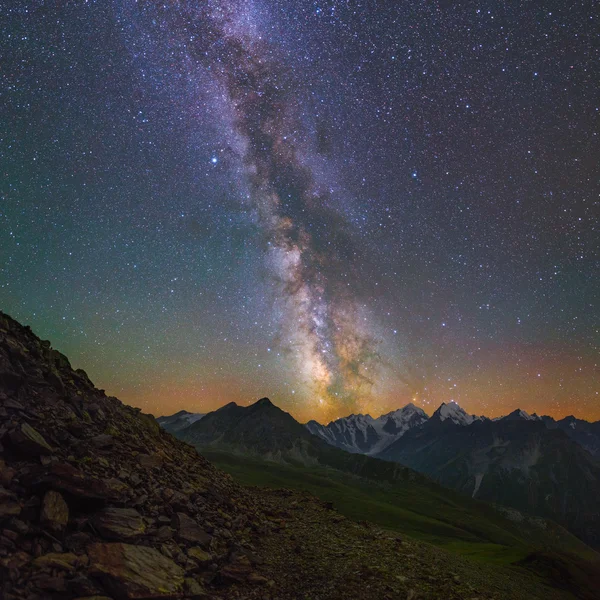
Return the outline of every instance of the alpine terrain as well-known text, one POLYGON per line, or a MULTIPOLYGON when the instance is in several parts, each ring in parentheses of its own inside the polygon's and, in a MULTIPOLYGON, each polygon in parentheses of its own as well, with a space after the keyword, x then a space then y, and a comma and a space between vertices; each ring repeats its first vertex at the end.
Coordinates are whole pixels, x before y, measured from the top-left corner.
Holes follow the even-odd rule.
MULTIPOLYGON (((196 450, 160 428, 154 419, 95 388, 84 371, 72 368, 67 358, 7 315, 0 313, 0 597, 7 600, 247 599, 355 599, 432 598, 456 600, 467 598, 552 600, 594 597, 594 552, 559 535, 579 557, 533 546, 516 565, 479 563, 401 534, 397 528, 389 529, 346 518, 334 506, 300 490, 243 487, 198 454, 196 450)), ((409 475, 411 470, 366 457, 359 457, 409 475)), ((195 428, 205 421, 216 434, 217 424, 210 414, 189 426, 195 428)), ((409 488, 423 476, 413 475, 404 482, 409 488)), ((263 401, 255 411, 275 408, 263 401)), ((507 531, 506 543, 519 539, 507 531)))

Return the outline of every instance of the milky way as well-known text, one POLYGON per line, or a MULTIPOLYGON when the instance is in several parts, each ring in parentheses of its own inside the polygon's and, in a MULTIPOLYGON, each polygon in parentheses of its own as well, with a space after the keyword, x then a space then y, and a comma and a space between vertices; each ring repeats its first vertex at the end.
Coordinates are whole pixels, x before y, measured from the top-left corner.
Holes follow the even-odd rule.
POLYGON ((374 338, 360 317, 360 307, 352 290, 357 286, 353 262, 357 252, 347 222, 329 205, 329 194, 318 186, 311 168, 301 155, 315 153, 301 117, 298 85, 273 48, 243 19, 253 7, 249 2, 214 2, 203 10, 194 2, 178 4, 175 20, 170 21, 171 14, 165 15, 166 25, 175 37, 184 32, 186 65, 195 65, 188 75, 191 79, 197 75, 196 67, 201 64, 223 87, 224 110, 232 115, 232 128, 239 137, 237 144, 243 175, 241 185, 247 184, 248 193, 255 207, 267 247, 267 262, 277 282, 283 319, 279 342, 295 361, 312 393, 312 400, 323 415, 364 409, 369 401, 377 355, 374 338))
POLYGON ((549 3, 540 10, 520 1, 478 5, 284 0, 169 2, 50 3, 41 0, 2 8, 2 90, 0 212, 0 307, 50 339, 103 388, 151 412, 206 411, 230 401, 245 403, 266 395, 301 419, 327 419, 356 411, 384 412, 413 400, 430 411, 443 401, 456 400, 471 413, 502 414, 517 408, 560 416, 570 413, 600 418, 598 194, 598 51, 594 3, 549 3))

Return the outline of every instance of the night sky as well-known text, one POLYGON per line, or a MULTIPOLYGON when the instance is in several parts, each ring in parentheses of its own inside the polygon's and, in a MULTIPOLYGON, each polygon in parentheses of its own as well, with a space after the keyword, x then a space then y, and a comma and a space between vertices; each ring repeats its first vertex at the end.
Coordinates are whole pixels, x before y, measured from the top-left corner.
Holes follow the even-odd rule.
POLYGON ((600 419, 600 238, 598 228, 600 180, 600 35, 597 2, 376 2, 280 0, 7 2, 1 13, 0 228, 0 308, 28 325, 86 371, 98 387, 153 414, 211 410, 231 400, 245 404, 265 395, 298 418, 326 421, 358 411, 378 415, 412 401, 429 412, 453 399, 471 413, 498 416, 519 407, 542 414, 600 419))

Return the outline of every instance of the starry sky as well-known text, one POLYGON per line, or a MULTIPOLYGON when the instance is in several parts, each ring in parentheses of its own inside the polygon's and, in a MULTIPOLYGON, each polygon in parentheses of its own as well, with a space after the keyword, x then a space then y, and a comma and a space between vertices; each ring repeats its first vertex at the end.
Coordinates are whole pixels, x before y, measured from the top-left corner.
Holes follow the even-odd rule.
POLYGON ((362 411, 377 415, 412 401, 429 412, 452 399, 471 413, 498 416, 518 407, 541 414, 600 419, 600 264, 599 207, 600 29, 596 2, 418 2, 271 0, 5 2, 1 11, 0 230, 0 308, 26 324, 85 369, 98 387, 157 416, 185 409, 204 413, 230 401, 245 404, 265 395, 298 418, 324 421, 362 411))

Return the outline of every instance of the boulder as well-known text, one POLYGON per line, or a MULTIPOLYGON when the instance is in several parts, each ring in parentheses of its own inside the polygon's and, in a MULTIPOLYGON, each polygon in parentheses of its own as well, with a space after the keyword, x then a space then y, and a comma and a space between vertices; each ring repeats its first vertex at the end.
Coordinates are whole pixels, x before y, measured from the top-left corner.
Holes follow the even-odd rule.
POLYGON ((184 585, 184 571, 176 563, 152 548, 119 543, 97 543, 90 546, 88 550, 90 561, 90 574, 100 578, 111 594, 120 599, 132 599, 178 598, 183 595, 184 585))
POLYGON ((95 515, 92 521, 94 528, 105 538, 111 540, 129 540, 143 535, 146 529, 146 525, 137 510, 129 508, 106 508, 95 515))
POLYGON ((205 591, 203 587, 200 582, 195 579, 191 578, 186 578, 184 583, 185 589, 185 595, 186 599, 195 600, 207 599, 211 597, 205 591))
POLYGON ((112 435, 106 434, 99 434, 86 441, 95 448, 99 449, 110 448, 114 443, 114 439, 112 435))
POLYGON ((162 467, 163 463, 162 458, 154 454, 139 454, 137 457, 138 463, 144 468, 149 469, 157 467, 162 467))
POLYGON ((69 517, 69 511, 68 506, 60 493, 50 489, 44 496, 40 518, 41 523, 48 526, 55 531, 59 531, 67 525, 69 517))
POLYGON ((199 545, 204 548, 208 548, 212 538, 206 531, 199 526, 197 522, 184 513, 177 512, 173 515, 172 522, 172 526, 178 533, 178 537, 183 540, 199 545))
POLYGON ((52 463, 50 470, 35 481, 34 484, 41 485, 47 485, 57 490, 65 492, 79 498, 94 500, 113 501, 118 501, 122 498, 123 492, 128 486, 115 479, 103 480, 86 473, 78 469, 67 463, 52 463))
POLYGON ((171 539, 174 533, 172 528, 168 525, 164 525, 159 527, 155 535, 157 539, 161 541, 165 541, 171 539))
POLYGON ((15 495, 7 490, 0 487, 0 519, 20 515, 22 508, 15 495))
POLYGON ((48 455, 53 453, 53 449, 47 442, 40 433, 27 423, 22 423, 18 428, 14 430, 9 434, 10 440, 14 448, 20 452, 31 456, 48 455))
POLYGON ((19 410, 24 411, 25 409, 24 405, 21 403, 14 399, 8 399, 4 401, 4 405, 3 405, 5 409, 19 410))
POLYGON ((43 555, 37 558, 33 561, 33 565, 38 568, 56 569, 63 571, 74 571, 78 562, 78 558, 75 554, 69 553, 48 553, 50 554, 43 555))
POLYGON ((253 571, 252 567, 249 560, 242 560, 240 559, 230 564, 226 565, 219 570, 219 575, 224 583, 234 583, 236 582, 240 583, 245 581, 253 571))
POLYGON ((198 563, 202 565, 206 564, 210 564, 213 560, 211 554, 199 547, 192 547, 187 550, 188 557, 194 560, 198 563))

